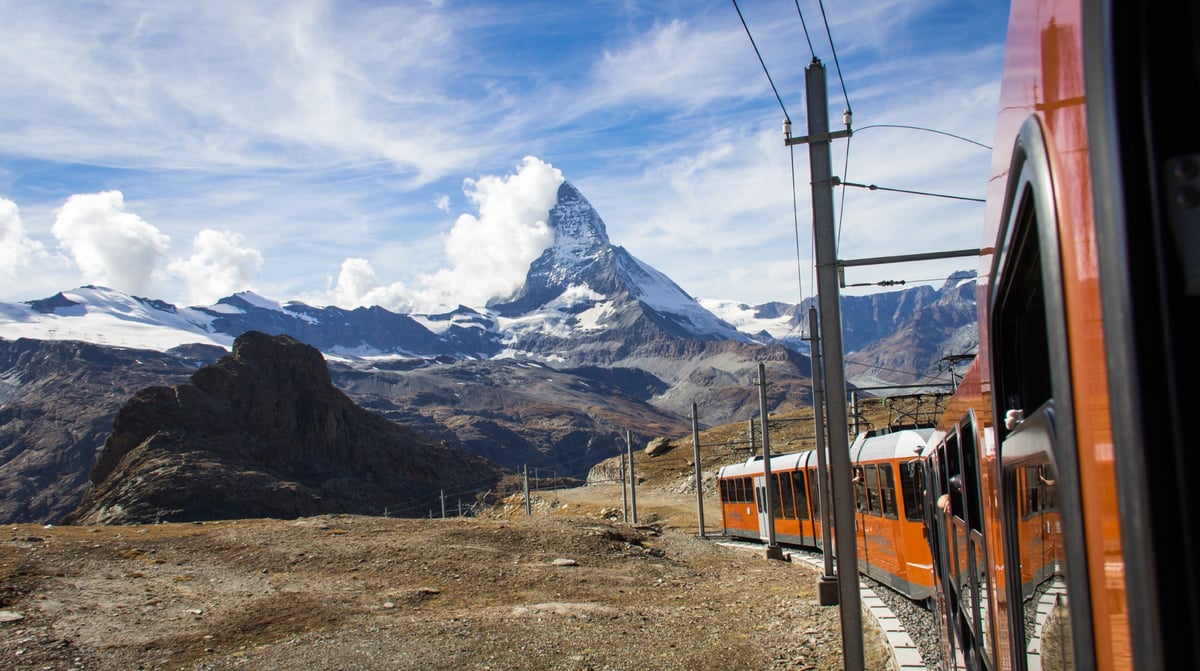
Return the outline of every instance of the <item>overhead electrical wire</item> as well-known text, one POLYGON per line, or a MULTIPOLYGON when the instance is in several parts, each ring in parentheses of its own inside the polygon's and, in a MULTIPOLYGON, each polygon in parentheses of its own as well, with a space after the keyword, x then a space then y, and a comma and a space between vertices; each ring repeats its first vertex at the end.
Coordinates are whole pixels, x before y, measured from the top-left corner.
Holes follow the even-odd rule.
POLYGON ((737 0, 732 0, 733 5, 756 54, 763 70, 784 114, 785 119, 790 119, 785 106, 779 93, 772 79, 765 63, 754 39, 737 3, 737 0))
POLYGON ((825 10, 823 4, 823 0, 818 1, 821 12, 834 61, 846 105, 846 112, 852 115, 852 110, 846 89, 845 82, 841 71, 836 49, 825 10))
POLYGON ((810 53, 815 60, 816 57, 815 50, 804 19, 802 10, 800 8, 798 0, 794 0, 795 4, 801 23, 804 34, 810 50, 810 53))
POLYGON ((991 152, 992 147, 971 139, 953 133, 925 127, 899 124, 873 124, 854 129, 858 132, 874 128, 897 128, 923 131, 943 135, 976 145, 991 152))
POLYGON ((986 199, 981 198, 961 196, 896 188, 881 187, 874 184, 864 184, 845 181, 835 176, 834 178, 834 185, 852 186, 862 188, 873 191, 877 190, 910 194, 950 199, 984 203, 986 199))
POLYGON ((796 183, 796 176, 794 156, 794 147, 789 147, 793 202, 793 211, 797 269, 797 274, 799 301, 803 302, 802 266, 800 240, 800 229, 798 217, 798 205, 796 183))

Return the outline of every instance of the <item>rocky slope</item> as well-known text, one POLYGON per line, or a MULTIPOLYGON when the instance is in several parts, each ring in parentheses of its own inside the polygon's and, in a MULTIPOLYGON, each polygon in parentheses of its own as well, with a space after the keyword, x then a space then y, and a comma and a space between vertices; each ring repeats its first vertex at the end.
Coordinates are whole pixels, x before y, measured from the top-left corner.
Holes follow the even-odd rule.
POLYGON ((91 487, 78 509, 66 517, 65 522, 113 524, 241 518, 285 518, 332 513, 422 515, 443 489, 463 498, 491 488, 504 472, 488 460, 440 445, 361 408, 333 386, 323 358, 317 350, 288 337, 249 332, 236 339, 232 354, 195 372, 186 384, 150 387, 137 393, 121 410, 91 473, 91 487))
POLYGON ((75 507, 85 492, 96 453, 110 433, 117 410, 137 391, 147 386, 183 382, 196 368, 194 361, 167 353, 118 349, 80 342, 20 339, 14 342, 0 340, 0 521, 55 521, 75 507))

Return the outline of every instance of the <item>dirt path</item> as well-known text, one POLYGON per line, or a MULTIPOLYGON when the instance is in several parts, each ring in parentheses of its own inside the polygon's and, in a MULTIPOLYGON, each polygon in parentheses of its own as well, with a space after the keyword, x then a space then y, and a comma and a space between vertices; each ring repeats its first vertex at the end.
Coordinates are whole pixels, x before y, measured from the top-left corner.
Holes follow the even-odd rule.
MULTIPOLYGON (((658 527, 634 527, 602 519, 613 491, 620 511, 620 487, 540 494, 533 517, 501 507, 494 518, 416 520, 339 516, 284 521, 256 520, 134 527, 9 527, 0 546, 0 669, 278 669, 282 670, 433 669, 625 670, 630 669, 841 669, 837 610, 816 605, 816 576, 808 567, 766 560, 761 554, 733 549, 698 538, 694 527, 686 531, 688 503, 695 524, 695 499, 647 492, 639 500, 639 521, 657 520, 658 527)), ((886 649, 876 633, 868 651, 868 668, 884 668, 886 649)))

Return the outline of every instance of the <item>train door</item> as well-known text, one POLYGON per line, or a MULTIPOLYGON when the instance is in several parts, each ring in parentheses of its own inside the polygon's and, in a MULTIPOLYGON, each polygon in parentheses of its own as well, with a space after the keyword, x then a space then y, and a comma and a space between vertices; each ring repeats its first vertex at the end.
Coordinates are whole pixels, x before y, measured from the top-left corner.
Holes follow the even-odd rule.
POLYGON ((996 668, 993 607, 991 597, 987 541, 985 537, 981 469, 982 465, 973 410, 968 412, 961 421, 948 428, 933 450, 932 467, 928 485, 937 502, 930 511, 929 533, 935 578, 938 586, 938 606, 944 613, 950 657, 972 670, 987 670, 996 668))
POLYGON ((769 530, 773 521, 769 518, 766 494, 766 480, 764 475, 754 476, 753 480, 760 538, 765 542, 769 541, 769 530))
POLYGON ((1003 547, 1003 583, 1014 669, 1064 670, 1095 667, 1083 523, 1063 525, 1058 514, 1082 521, 1078 460, 1076 456, 1070 357, 1067 339, 1062 267, 1050 166, 1039 121, 1032 118, 1022 126, 1015 150, 994 272, 997 277, 991 297, 991 364, 999 462, 999 500, 1003 547))
POLYGON ((823 532, 821 510, 822 489, 820 485, 817 467, 807 467, 807 486, 809 507, 814 538, 814 546, 823 548, 823 532))
MULTIPOLYGON (((816 546, 816 536, 809 510, 808 498, 809 494, 806 485, 805 470, 801 467, 796 470, 780 475, 785 480, 790 482, 793 498, 794 511, 799 531, 801 545, 816 546)), ((786 488, 787 483, 781 483, 781 489, 786 488)))

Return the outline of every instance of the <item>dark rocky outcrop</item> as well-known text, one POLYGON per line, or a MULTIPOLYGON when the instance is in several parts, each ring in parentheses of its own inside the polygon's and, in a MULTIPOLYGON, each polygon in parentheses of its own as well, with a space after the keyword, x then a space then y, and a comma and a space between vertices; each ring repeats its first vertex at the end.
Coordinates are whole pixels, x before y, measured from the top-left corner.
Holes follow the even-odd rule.
POLYGON ((440 489, 464 498, 489 489, 504 473, 490 461, 436 443, 357 406, 332 384, 321 352, 288 336, 271 336, 251 331, 236 339, 232 354, 195 372, 187 384, 151 387, 138 392, 121 410, 91 473, 91 487, 80 506, 63 521, 70 523, 135 523, 264 517, 285 518, 335 513, 423 515, 437 502, 440 489))

